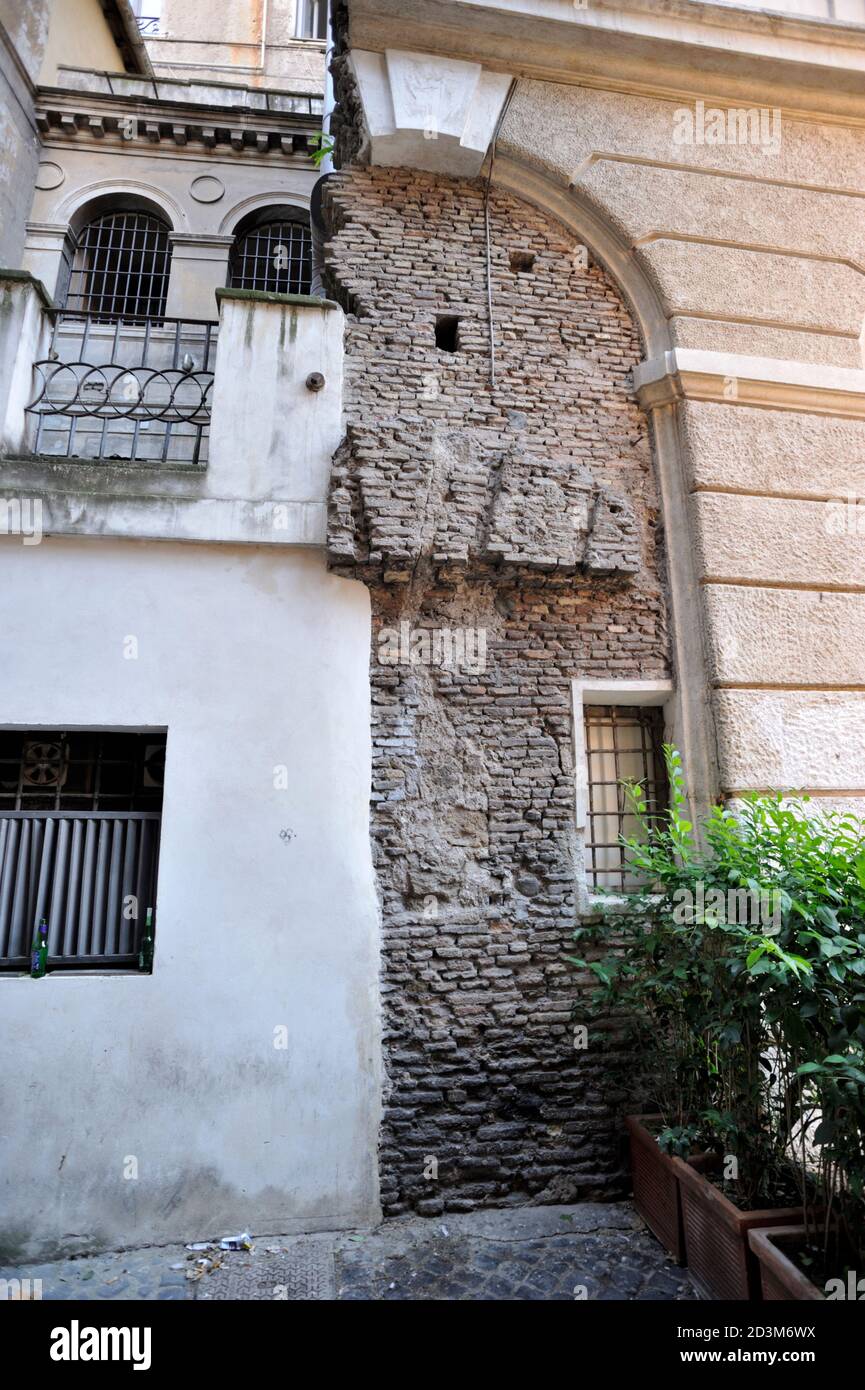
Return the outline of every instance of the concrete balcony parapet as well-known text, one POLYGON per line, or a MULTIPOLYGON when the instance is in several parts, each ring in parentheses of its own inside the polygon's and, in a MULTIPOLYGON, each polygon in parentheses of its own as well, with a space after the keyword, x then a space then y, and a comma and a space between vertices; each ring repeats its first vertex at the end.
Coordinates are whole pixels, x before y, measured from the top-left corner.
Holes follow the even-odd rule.
MULTIPOLYGON (((218 291, 219 323, 183 326, 208 335, 212 360, 202 422, 208 437, 196 463, 170 455, 166 464, 154 444, 154 429, 178 413, 172 393, 188 389, 176 365, 164 364, 175 330, 168 319, 150 326, 92 324, 85 363, 79 338, 65 366, 63 340, 51 331, 59 314, 37 280, 20 272, 0 273, 0 497, 39 500, 45 533, 246 544, 324 546, 326 534, 326 500, 332 458, 342 436, 343 312, 327 300, 232 290, 218 291), (68 379, 77 427, 65 435, 56 428, 58 400, 52 400, 51 433, 43 429, 37 453, 38 424, 32 405, 45 397, 44 379, 57 369, 58 380, 68 379), (152 371, 137 364, 146 336, 160 360, 152 371), (85 399, 80 390, 85 377, 91 386, 85 399)), ((189 383, 202 377, 202 362, 186 363, 189 383)), ((196 353, 192 334, 181 341, 196 353)))

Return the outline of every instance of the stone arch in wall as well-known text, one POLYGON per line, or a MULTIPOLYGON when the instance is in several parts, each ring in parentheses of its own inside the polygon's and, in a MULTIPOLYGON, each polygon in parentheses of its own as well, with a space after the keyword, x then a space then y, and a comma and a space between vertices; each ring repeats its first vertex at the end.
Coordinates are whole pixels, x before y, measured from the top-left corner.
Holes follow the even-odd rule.
MULTIPOLYGON (((694 562, 684 450, 679 431, 676 402, 646 407, 651 426, 652 454, 666 540, 666 579, 671 618, 671 649, 675 687, 671 706, 673 739, 685 756, 692 815, 695 822, 716 799, 719 779, 716 737, 709 695, 707 645, 697 572, 694 562)), ((496 184, 543 210, 570 229, 605 269, 631 311, 642 342, 643 363, 669 363, 673 347, 668 320, 652 266, 641 254, 642 247, 630 248, 615 228, 615 221, 595 199, 591 203, 575 186, 564 187, 560 180, 519 159, 498 157, 495 163, 496 184)))
POLYGON ((104 211, 123 206, 136 207, 160 217, 174 233, 188 231, 188 219, 182 207, 164 190, 148 182, 137 180, 98 180, 97 181, 77 188, 58 201, 56 209, 52 211, 52 221, 77 231, 86 221, 104 211))
POLYGON ((311 234, 308 211, 290 203, 277 202, 252 209, 237 222, 233 229, 234 240, 229 254, 228 281, 230 286, 273 293, 308 294, 310 289, 311 269, 311 234))
POLYGON ((677 668, 667 564, 669 506, 679 504, 674 417, 654 426, 655 448, 666 460, 654 469, 649 422, 634 396, 633 372, 645 352, 665 352, 665 326, 648 286, 609 237, 600 255, 600 230, 576 207, 564 216, 499 178, 489 197, 497 380, 490 382, 483 185, 405 169, 356 168, 333 177, 327 188, 329 290, 346 306, 346 437, 333 462, 327 543, 331 569, 367 583, 372 597, 373 770, 371 832, 382 909, 386 1102, 380 1153, 384 1210, 442 1211, 525 1200, 562 1200, 615 1190, 620 1174, 617 1112, 626 1099, 627 1060, 611 1045, 609 1056, 575 1055, 572 1040, 573 975, 566 963, 576 913, 572 684, 580 678, 669 678, 677 668), (609 272, 620 254, 628 298, 640 311, 640 328, 609 272))
POLYGON ((253 214, 267 210, 278 205, 286 205, 297 211, 309 213, 309 199, 303 195, 293 191, 280 190, 269 193, 262 193, 248 197, 233 205, 223 217, 219 225, 219 234, 224 235, 236 235, 239 227, 253 214))
MULTIPOLYGON (((108 184, 104 181, 69 195, 59 207, 57 213, 58 224, 65 226, 59 269, 55 277, 54 296, 60 304, 66 303, 75 273, 75 255, 85 229, 99 220, 116 213, 139 213, 156 221, 170 234, 183 224, 179 210, 170 200, 160 194, 156 194, 149 186, 108 184)), ((167 253, 167 264, 170 265, 170 246, 167 253)))
POLYGON ((69 230, 74 235, 78 235, 88 223, 104 215, 117 211, 138 211, 156 218, 171 231, 176 229, 175 219, 163 201, 133 190, 118 188, 92 195, 76 202, 68 217, 69 230))

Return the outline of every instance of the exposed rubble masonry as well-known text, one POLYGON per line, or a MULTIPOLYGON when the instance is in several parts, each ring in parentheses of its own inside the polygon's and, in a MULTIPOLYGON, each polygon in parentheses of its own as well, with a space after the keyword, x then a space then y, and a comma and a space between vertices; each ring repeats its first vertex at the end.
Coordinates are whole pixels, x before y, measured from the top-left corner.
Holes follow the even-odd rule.
POLYGON ((616 288, 568 231, 531 206, 494 191, 490 199, 498 384, 490 390, 483 186, 407 170, 355 168, 328 181, 328 286, 346 307, 346 437, 334 460, 329 509, 329 561, 334 571, 366 582, 372 595, 373 785, 371 827, 383 916, 386 1100, 381 1152, 382 1199, 386 1212, 445 1210, 615 1194, 621 1186, 617 1115, 628 1084, 615 1046, 576 1051, 573 1044, 574 971, 565 962, 575 924, 575 832, 571 686, 573 677, 663 679, 669 671, 661 540, 647 422, 634 399, 630 371, 642 355, 635 325, 616 288))

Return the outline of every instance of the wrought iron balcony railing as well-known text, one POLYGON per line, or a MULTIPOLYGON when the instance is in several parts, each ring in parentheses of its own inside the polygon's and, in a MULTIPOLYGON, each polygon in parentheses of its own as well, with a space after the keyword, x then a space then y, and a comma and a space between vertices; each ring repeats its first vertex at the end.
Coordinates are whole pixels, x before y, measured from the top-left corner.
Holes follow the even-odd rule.
POLYGON ((36 421, 33 454, 95 460, 129 460, 176 465, 202 465, 206 458, 215 358, 216 324, 208 321, 114 317, 107 313, 55 310, 47 357, 34 363, 34 394, 26 409, 36 421))
POLYGON ((147 909, 155 904, 161 812, 52 811, 24 812, 0 811, 0 970, 17 971, 29 969, 31 944, 36 927, 44 916, 48 926, 48 968, 135 968, 147 909))

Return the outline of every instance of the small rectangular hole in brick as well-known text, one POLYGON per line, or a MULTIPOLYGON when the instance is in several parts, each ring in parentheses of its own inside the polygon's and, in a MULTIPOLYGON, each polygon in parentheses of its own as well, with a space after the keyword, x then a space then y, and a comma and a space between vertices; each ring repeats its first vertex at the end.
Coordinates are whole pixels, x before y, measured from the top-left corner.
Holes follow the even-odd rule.
POLYGON ((536 257, 534 252, 522 250, 510 252, 510 268, 513 273, 531 273, 534 269, 535 261, 536 257))
POLYGON ((439 350, 450 352, 456 352, 459 347, 459 317, 454 315, 437 315, 435 325, 435 333, 436 345, 439 350))

